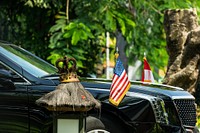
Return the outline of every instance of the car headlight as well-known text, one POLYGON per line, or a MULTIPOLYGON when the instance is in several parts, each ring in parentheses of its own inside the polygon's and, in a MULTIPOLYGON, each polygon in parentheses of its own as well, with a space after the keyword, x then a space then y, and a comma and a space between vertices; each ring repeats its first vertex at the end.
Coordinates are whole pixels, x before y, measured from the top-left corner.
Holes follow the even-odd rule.
POLYGON ((159 98, 151 98, 151 102, 152 106, 155 116, 156 122, 165 124, 169 124, 168 118, 168 114, 166 112, 165 108, 165 104, 163 100, 159 98))

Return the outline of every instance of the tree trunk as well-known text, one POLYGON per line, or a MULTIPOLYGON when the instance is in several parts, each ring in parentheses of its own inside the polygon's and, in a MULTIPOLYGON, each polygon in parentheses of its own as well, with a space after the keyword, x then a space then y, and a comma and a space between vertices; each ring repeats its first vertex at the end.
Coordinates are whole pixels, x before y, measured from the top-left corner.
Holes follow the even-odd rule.
POLYGON ((127 44, 126 40, 124 38, 121 33, 117 31, 116 34, 117 42, 116 46, 118 47, 119 51, 119 57, 123 63, 124 67, 126 71, 127 73, 128 71, 128 61, 127 57, 125 53, 125 47, 127 44))
POLYGON ((195 88, 198 82, 199 73, 200 45, 200 26, 198 25, 197 14, 196 10, 194 9, 189 9, 187 10, 169 10, 165 11, 164 18, 164 26, 166 34, 167 47, 167 51, 169 55, 169 58, 167 72, 163 82, 165 84, 181 87, 191 93, 195 93, 195 88))

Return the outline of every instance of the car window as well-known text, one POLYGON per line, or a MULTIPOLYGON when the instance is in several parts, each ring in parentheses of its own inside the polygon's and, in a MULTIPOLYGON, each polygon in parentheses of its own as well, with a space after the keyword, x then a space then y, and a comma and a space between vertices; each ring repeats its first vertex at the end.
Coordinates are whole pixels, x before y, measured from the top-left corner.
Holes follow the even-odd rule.
POLYGON ((50 64, 39 58, 27 51, 19 47, 12 45, 0 45, 0 52, 7 57, 20 66, 25 70, 37 77, 40 77, 51 74, 56 73, 57 69, 55 67, 50 64))

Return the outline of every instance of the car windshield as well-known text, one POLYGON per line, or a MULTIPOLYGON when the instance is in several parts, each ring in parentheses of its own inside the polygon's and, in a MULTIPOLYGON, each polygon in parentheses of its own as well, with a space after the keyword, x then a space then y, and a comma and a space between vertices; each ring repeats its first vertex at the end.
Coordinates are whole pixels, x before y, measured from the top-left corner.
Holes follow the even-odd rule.
POLYGON ((57 69, 52 65, 39 58, 35 56, 29 52, 25 50, 14 45, 0 45, 0 50, 2 54, 6 56, 14 62, 21 66, 23 69, 29 72, 35 76, 38 77, 42 77, 51 74, 56 73, 57 69))

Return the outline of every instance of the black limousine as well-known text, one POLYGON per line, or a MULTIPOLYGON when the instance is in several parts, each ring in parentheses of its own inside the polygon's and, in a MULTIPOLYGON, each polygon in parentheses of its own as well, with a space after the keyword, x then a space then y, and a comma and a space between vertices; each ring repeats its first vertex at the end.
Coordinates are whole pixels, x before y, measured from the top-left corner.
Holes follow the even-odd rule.
MULTIPOLYGON (((174 133, 197 132, 196 123, 196 111, 195 98, 189 93, 180 88, 166 85, 139 83, 141 82, 131 82, 131 87, 118 107, 111 105, 108 100, 111 80, 83 78, 80 78, 81 84, 97 99, 101 102, 101 110, 92 109, 87 113, 86 126, 86 132, 89 133, 159 133, 174 133)), ((45 108, 36 105, 35 101, 45 94, 54 90, 59 83, 59 76, 55 74, 57 72, 57 68, 20 47, 6 42, 0 41, 0 132, 11 133, 53 133, 53 122, 52 113, 45 108)))

